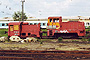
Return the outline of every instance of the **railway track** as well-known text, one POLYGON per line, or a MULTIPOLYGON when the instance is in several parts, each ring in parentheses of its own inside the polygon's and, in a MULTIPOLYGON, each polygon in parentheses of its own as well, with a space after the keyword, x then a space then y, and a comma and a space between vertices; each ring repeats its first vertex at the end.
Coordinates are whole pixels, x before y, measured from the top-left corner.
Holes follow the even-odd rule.
POLYGON ((0 60, 61 60, 66 59, 64 60, 68 59, 66 60, 77 59, 85 59, 83 60, 87 59, 90 59, 90 51, 41 51, 29 50, 31 51, 27 50, 0 50, 0 60))

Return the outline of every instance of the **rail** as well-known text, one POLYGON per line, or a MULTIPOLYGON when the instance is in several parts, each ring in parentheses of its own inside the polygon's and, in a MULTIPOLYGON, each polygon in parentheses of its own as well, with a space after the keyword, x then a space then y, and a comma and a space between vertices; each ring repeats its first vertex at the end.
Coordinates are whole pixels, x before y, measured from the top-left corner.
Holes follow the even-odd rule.
POLYGON ((28 50, 0 50, 0 60, 3 60, 1 59, 6 60, 61 60, 66 59, 64 60, 68 59, 66 60, 77 59, 90 59, 90 51, 42 51, 28 50))

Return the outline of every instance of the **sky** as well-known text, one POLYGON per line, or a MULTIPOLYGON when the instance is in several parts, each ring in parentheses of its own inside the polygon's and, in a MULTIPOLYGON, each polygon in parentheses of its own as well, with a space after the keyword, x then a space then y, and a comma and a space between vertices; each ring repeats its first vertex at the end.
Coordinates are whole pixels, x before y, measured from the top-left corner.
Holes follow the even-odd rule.
MULTIPOLYGON (((24 11, 28 17, 45 18, 52 16, 90 16, 90 0, 25 0, 24 5, 24 11)), ((0 18, 5 17, 13 17, 11 16, 15 13, 13 12, 22 11, 22 9, 21 4, 22 6, 21 0, 0 0, 0 18)))

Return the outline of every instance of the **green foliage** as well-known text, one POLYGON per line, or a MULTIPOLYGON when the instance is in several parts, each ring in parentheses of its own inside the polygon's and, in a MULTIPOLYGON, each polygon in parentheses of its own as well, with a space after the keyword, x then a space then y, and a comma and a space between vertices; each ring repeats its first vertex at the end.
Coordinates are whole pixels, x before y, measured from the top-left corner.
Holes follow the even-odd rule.
POLYGON ((79 40, 71 40, 74 42, 79 42, 79 40))
MULTIPOLYGON (((47 32, 47 29, 41 29, 41 31, 47 32)), ((47 36, 47 33, 43 33, 42 36, 47 36)))
POLYGON ((87 35, 86 33, 86 37, 90 36, 90 33, 88 33, 87 35))
POLYGON ((39 39, 40 44, 44 44, 43 43, 42 39, 39 39))
POLYGON ((47 29, 41 29, 41 31, 43 31, 47 32, 47 29))
MULTIPOLYGON (((14 21, 22 21, 22 12, 18 11, 14 13, 13 16, 14 21)), ((26 13, 23 13, 23 19, 26 20, 27 18, 28 17, 24 14, 26 13)))
POLYGON ((90 41, 90 38, 87 40, 90 41))
POLYGON ((43 33, 42 36, 47 36, 47 33, 43 33))
POLYGON ((85 29, 85 31, 90 31, 90 27, 89 29, 85 29))
POLYGON ((62 41, 62 37, 59 37, 58 40, 59 42, 62 41))
POLYGON ((8 29, 0 29, 0 37, 4 36, 7 37, 8 37, 8 33, 5 34, 5 31, 9 32, 8 31, 8 29))
MULTIPOLYGON (((88 33, 87 32, 86 37, 90 36, 90 33, 88 33)), ((90 27, 89 29, 85 29, 86 32, 90 31, 90 27)))
POLYGON ((87 30, 90 31, 90 28, 87 30))
POLYGON ((82 41, 86 41, 86 38, 82 38, 82 41))
POLYGON ((90 29, 90 26, 89 27, 90 29))

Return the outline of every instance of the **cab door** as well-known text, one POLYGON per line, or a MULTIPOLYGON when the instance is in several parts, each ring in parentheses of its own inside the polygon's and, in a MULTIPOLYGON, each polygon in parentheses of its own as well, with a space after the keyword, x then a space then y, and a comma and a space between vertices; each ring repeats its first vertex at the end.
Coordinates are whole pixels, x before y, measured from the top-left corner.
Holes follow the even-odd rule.
POLYGON ((14 32, 13 25, 10 25, 9 28, 8 34, 9 36, 13 36, 14 34, 13 30, 14 32))

